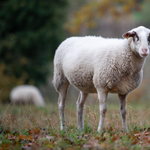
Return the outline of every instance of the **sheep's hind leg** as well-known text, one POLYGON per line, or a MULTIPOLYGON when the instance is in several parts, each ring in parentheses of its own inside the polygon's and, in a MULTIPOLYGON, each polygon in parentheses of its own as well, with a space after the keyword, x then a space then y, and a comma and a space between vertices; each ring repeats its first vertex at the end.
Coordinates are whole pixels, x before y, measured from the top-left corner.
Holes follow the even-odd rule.
POLYGON ((107 97, 108 93, 107 92, 103 92, 99 90, 97 91, 98 93, 99 104, 100 106, 99 105, 100 113, 100 117, 98 129, 98 132, 102 131, 102 130, 104 127, 104 123, 105 117, 107 110, 107 97))
POLYGON ((77 107, 77 114, 78 124, 78 128, 81 132, 83 130, 84 126, 83 114, 84 108, 84 104, 86 99, 88 95, 88 93, 80 92, 78 99, 76 103, 77 107))
POLYGON ((65 127, 65 114, 64 116, 65 103, 67 92, 69 84, 69 83, 67 80, 60 88, 58 92, 59 94, 58 103, 59 115, 60 119, 60 123, 61 127, 60 127, 62 131, 65 127))
POLYGON ((124 95, 118 94, 119 99, 120 103, 120 112, 122 119, 122 126, 124 130, 125 128, 125 131, 128 131, 126 120, 126 101, 127 95, 124 95))

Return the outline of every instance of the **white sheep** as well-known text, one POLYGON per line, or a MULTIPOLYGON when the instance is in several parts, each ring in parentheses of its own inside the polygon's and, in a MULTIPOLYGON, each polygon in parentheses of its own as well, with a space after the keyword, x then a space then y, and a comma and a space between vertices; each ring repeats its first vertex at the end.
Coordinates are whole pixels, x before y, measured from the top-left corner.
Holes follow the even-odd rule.
POLYGON ((98 97, 100 105, 100 119, 98 129, 99 133, 104 127, 104 123, 105 115, 107 110, 107 106, 106 102, 108 93, 117 93, 119 97, 120 105, 120 111, 122 118, 122 124, 123 128, 127 131, 126 115, 126 99, 128 94, 140 85, 143 77, 143 68, 146 58, 149 53, 150 39, 150 29, 140 26, 129 31, 122 35, 125 39, 119 39, 96 37, 92 36, 80 37, 72 37, 65 40, 58 48, 55 54, 54 61, 54 74, 53 83, 55 88, 59 94, 58 104, 59 110, 60 120, 61 126, 61 130, 64 129, 65 123, 64 110, 67 91, 69 83, 76 87, 80 92, 77 104, 78 130, 83 130, 84 127, 83 122, 83 114, 84 104, 87 97, 89 93, 98 93, 98 97))
POLYGON ((44 100, 42 96, 40 91, 39 91, 37 87, 30 85, 21 85, 19 86, 18 86, 12 89, 10 93, 10 100, 14 103, 19 103, 17 104, 25 103, 23 104, 31 103, 38 106, 44 106, 44 100))

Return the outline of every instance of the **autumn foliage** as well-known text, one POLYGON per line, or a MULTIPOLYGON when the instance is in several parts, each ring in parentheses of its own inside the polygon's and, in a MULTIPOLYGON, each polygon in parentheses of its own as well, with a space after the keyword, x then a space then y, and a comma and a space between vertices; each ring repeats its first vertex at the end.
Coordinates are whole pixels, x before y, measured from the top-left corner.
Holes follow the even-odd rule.
POLYGON ((143 109, 143 111, 135 111, 132 109, 127 107, 128 110, 127 119, 129 130, 128 134, 122 130, 119 109, 118 107, 117 110, 108 108, 108 112, 106 117, 105 126, 105 130, 100 133, 97 132, 97 128, 99 119, 98 106, 96 105, 93 113, 92 106, 86 106, 85 109, 84 123, 85 123, 83 132, 79 132, 77 128, 76 119, 76 114, 75 109, 67 105, 66 112, 66 123, 67 127, 65 131, 60 131, 60 125, 58 112, 56 104, 51 104, 46 108, 37 108, 33 106, 21 106, 17 107, 13 105, 0 107, 1 112, 0 119, 0 150, 9 149, 16 149, 35 150, 41 149, 45 150, 60 149, 72 150, 89 149, 95 149, 99 150, 104 149, 123 149, 121 150, 137 149, 135 148, 142 149, 149 148, 150 142, 150 134, 149 117, 150 113, 149 109, 143 109))
POLYGON ((85 5, 78 10, 74 12, 72 19, 67 23, 66 24, 66 29, 72 34, 77 34, 84 28, 92 28, 96 27, 97 23, 102 17, 107 17, 105 18, 111 17, 115 19, 117 19, 128 16, 130 14, 134 11, 139 11, 141 8, 141 2, 138 0, 124 0, 126 1, 118 0, 104 0, 98 1, 100 0, 96 0, 92 1, 91 3, 91 1, 86 5, 85 5))
POLYGON ((127 133, 119 131, 117 132, 111 127, 107 128, 105 132, 103 134, 95 133, 93 134, 92 132, 88 133, 89 132, 82 133, 78 133, 78 135, 76 135, 77 141, 73 138, 68 135, 74 134, 75 129, 71 129, 65 132, 57 132, 53 135, 51 135, 51 131, 46 131, 48 130, 35 128, 26 131, 23 135, 18 132, 13 132, 9 130, 5 130, 5 129, 1 127, 1 134, 3 134, 3 138, 8 141, 6 142, 1 141, 0 148, 1 150, 6 149, 14 149, 15 147, 19 147, 23 149, 35 149, 44 148, 44 150, 51 149, 64 148, 68 150, 80 149, 87 148, 94 148, 98 150, 103 149, 113 149, 117 148, 118 149, 129 150, 129 146, 131 147, 135 145, 137 145, 140 147, 148 148, 150 143, 150 129, 148 128, 144 128, 139 131, 133 130, 133 132, 127 133), (125 145, 120 145, 120 142, 124 140, 123 139, 129 144, 125 145))

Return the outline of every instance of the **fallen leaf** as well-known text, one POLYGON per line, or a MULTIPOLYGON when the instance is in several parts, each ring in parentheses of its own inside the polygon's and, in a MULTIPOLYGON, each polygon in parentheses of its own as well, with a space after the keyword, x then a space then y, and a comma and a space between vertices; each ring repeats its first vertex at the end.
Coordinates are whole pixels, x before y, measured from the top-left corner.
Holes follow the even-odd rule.
POLYGON ((83 145, 83 148, 100 148, 100 145, 98 140, 95 140, 93 137, 89 139, 87 143, 83 145))
POLYGON ((113 127, 111 126, 109 127, 108 128, 108 132, 113 131, 113 127))
POLYGON ((10 143, 4 143, 0 145, 0 146, 2 150, 9 149, 10 145, 10 143))
POLYGON ((113 136, 111 140, 112 142, 116 141, 119 137, 119 134, 117 134, 113 136))
POLYGON ((150 127, 146 128, 145 128, 142 130, 149 131, 150 131, 150 127))
POLYGON ((8 134, 8 139, 11 140, 15 140, 17 138, 13 135, 8 134))
POLYGON ((107 145, 105 144, 107 143, 101 143, 100 146, 105 149, 107 145))
POLYGON ((23 140, 28 140, 26 141, 34 142, 35 140, 32 136, 20 135, 18 135, 17 138, 19 142, 23 140))
POLYGON ((102 142, 106 141, 106 138, 102 136, 96 136, 95 134, 95 139, 101 141, 102 142))
POLYGON ((85 134, 84 137, 86 139, 90 138, 92 135, 90 134, 85 134))
POLYGON ((138 140, 136 139, 132 141, 134 142, 131 143, 131 145, 134 145, 138 143, 138 140))
POLYGON ((150 133, 149 131, 145 131, 144 134, 146 136, 148 136, 150 133))
POLYGON ((24 146, 22 146, 22 150, 34 150, 32 148, 26 145, 24 146))
POLYGON ((66 141, 66 142, 71 144, 72 146, 74 143, 73 139, 66 137, 62 139, 65 141, 66 141))
POLYGON ((34 128, 36 129, 29 130, 29 134, 40 134, 41 130, 42 129, 34 128))
POLYGON ((48 136, 48 134, 45 138, 49 140, 49 141, 55 138, 54 136, 48 136))
POLYGON ((134 136, 136 137, 138 137, 142 134, 138 133, 135 133, 134 136))

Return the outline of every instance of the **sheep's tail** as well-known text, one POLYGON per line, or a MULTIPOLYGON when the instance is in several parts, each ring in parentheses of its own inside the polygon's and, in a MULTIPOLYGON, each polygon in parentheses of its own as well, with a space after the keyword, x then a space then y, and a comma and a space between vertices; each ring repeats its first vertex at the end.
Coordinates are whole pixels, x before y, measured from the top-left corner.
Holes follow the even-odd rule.
POLYGON ((57 92, 58 92, 61 87, 67 82, 68 82, 68 81, 64 74, 60 64, 59 65, 57 64, 55 65, 54 66, 54 72, 53 81, 52 82, 57 92))

